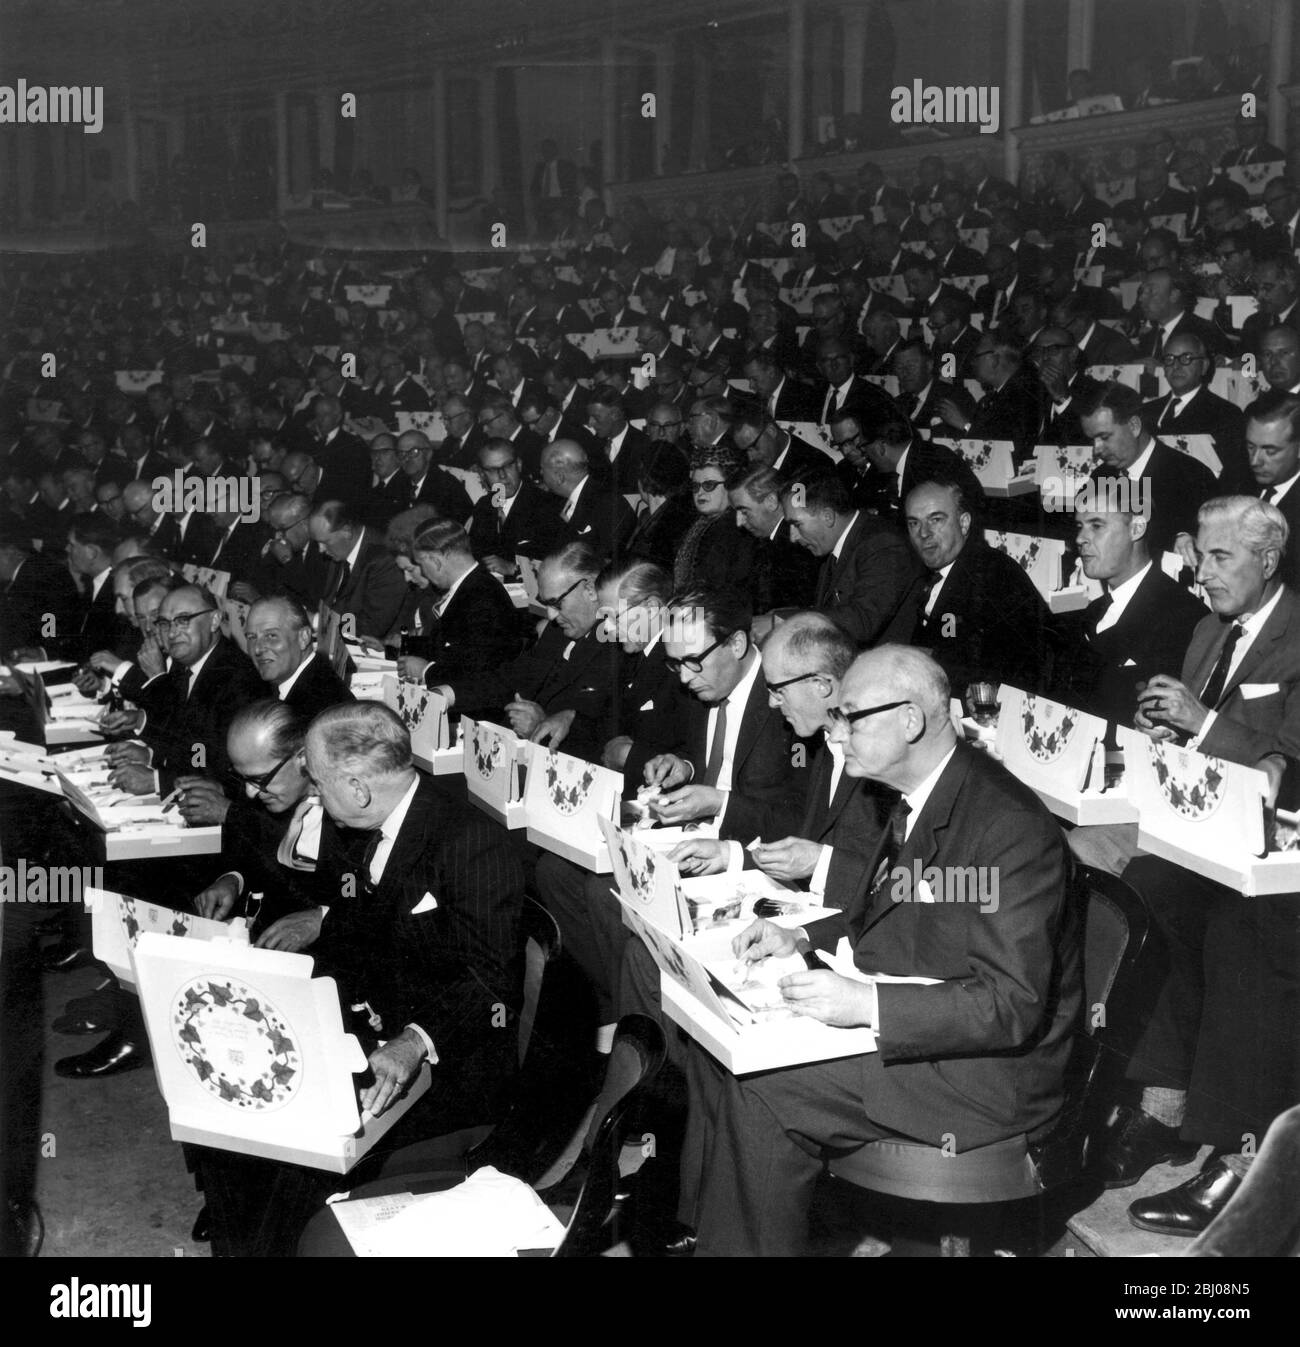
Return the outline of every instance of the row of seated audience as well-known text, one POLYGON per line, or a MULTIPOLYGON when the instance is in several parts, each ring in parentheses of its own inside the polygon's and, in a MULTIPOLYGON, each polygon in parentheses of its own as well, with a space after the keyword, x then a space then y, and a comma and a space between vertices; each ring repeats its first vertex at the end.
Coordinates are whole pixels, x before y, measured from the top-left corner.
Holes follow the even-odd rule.
MULTIPOLYGON (((1279 807, 1294 807, 1300 682, 1294 514, 1300 495, 1300 335, 1285 304, 1252 334, 1271 388, 1245 409, 1213 399, 1220 475, 1168 444, 1234 335, 1191 316, 1185 251, 1141 212, 1109 271, 1140 279, 1133 347, 1102 320, 1112 293, 1075 283, 1072 257, 1033 245, 995 187, 984 298, 948 285, 943 259, 901 254, 896 224, 850 234, 803 341, 761 256, 771 236, 714 239, 708 271, 684 253, 665 275, 628 244, 504 270, 495 296, 422 268, 397 282, 397 327, 380 336, 328 306, 353 279, 339 257, 261 256, 248 269, 96 262, 30 271, 15 296, 3 395, 5 513, 0 518, 0 654, 76 660, 78 686, 104 699, 113 782, 132 794, 174 796, 187 823, 222 825, 222 856, 123 866, 110 886, 222 917, 245 913, 262 947, 310 951, 339 981, 346 1015, 371 1052, 363 1105, 381 1113, 428 1060, 436 1085, 393 1132, 393 1147, 497 1116, 514 1071, 492 1008, 520 1006, 520 907, 526 889, 550 907, 594 997, 598 1047, 624 1012, 660 1013, 654 965, 622 928, 607 882, 525 846, 414 768, 399 718, 353 695, 315 646, 312 616, 323 606, 452 707, 624 773, 625 793, 655 786, 661 823, 714 825, 672 854, 688 874, 758 867, 842 909, 808 933, 818 946, 847 934, 860 970, 935 977, 935 986, 857 983, 811 968, 787 982, 787 999, 828 1023, 876 1028, 879 1054, 740 1082, 670 1034, 691 1104, 676 1146, 670 1117, 655 1127, 678 1216, 702 1254, 800 1252, 820 1148, 891 1136, 970 1147, 1050 1132, 1062 1105, 1064 1064, 1081 1009, 1079 931, 1069 909, 1071 853, 1124 874, 1147 902, 1168 946, 1169 968, 1138 1046, 1101 1168, 1115 1187, 1212 1142, 1212 1160, 1186 1184, 1133 1204, 1139 1225, 1189 1235, 1205 1228, 1240 1184, 1262 1132, 1300 1096, 1293 1040, 1259 1028, 1294 1022, 1296 925, 1286 897, 1251 901, 1140 852, 1133 835, 1062 829, 1004 767, 957 741, 947 708, 973 681, 1020 686, 1269 773, 1279 807), (1021 567, 984 539, 986 523, 1062 527, 1048 513, 1000 514, 951 438, 1092 444, 1092 483, 1128 478, 1131 508, 1099 493, 1064 525, 1084 572, 1104 593, 1080 614, 1055 616, 1021 567), (995 868, 1002 882, 997 912, 893 903, 882 877, 915 861, 995 868), (291 328, 246 370, 223 362, 207 294, 291 328), (635 324, 642 360, 589 364, 562 315, 596 297, 595 327, 635 324), (1154 400, 1084 370, 1137 356, 1166 369, 1172 395, 1154 400), (258 509, 200 508, 162 488, 181 482, 255 488, 258 509), (900 304, 866 282, 900 268, 924 337, 899 339, 900 304), (162 371, 141 396, 118 390, 110 371, 140 359, 162 371), (515 606, 503 584, 534 568, 540 623, 515 606), (1192 566, 1212 611, 1161 568, 1165 550, 1192 566), (183 566, 228 574, 234 618, 183 566), (700 280, 711 298, 682 309, 679 290, 700 280), (37 353, 47 338, 59 372, 43 374, 37 353), (437 408, 424 430, 397 418, 437 408), (896 375, 898 398, 869 378, 896 375)), ((307 1170, 192 1148, 216 1252, 290 1253, 330 1180, 307 1170)), ((149 1050, 131 997, 110 992, 67 1006, 58 1031, 108 1036, 55 1069, 85 1080, 144 1065, 149 1050)), ((1241 245, 1296 292, 1290 240, 1250 235, 1231 216, 1199 238, 1241 245)), ((17 846, 85 848, 54 805, 17 846)), ((761 922, 742 939, 746 957, 791 951, 790 935, 761 922)), ((976 199, 959 186, 940 193, 946 220, 959 221, 976 199)), ((787 269, 817 285, 817 250, 804 250, 787 269)), ((48 966, 85 958, 68 927, 48 966)))

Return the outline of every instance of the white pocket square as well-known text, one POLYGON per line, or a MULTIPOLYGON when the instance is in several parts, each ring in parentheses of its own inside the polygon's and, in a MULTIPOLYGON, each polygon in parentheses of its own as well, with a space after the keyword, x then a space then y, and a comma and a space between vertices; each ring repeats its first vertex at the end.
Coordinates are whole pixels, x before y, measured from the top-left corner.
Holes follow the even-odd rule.
POLYGON ((1122 667, 1126 668, 1131 667, 1136 667, 1136 662, 1132 659, 1126 659, 1122 667))
POLYGON ((1276 683, 1258 684, 1248 684, 1242 683, 1239 688, 1243 698, 1249 700, 1276 694, 1281 691, 1281 685, 1276 683))
POLYGON ((647 701, 638 709, 642 712, 654 710, 654 704, 653 699, 647 701))
POLYGON ((933 890, 926 880, 920 879, 916 886, 916 900, 921 903, 933 904, 936 900, 933 890))
POLYGON ((421 914, 435 910, 438 906, 438 902, 431 892, 426 892, 422 899, 412 910, 412 915, 416 915, 421 914))

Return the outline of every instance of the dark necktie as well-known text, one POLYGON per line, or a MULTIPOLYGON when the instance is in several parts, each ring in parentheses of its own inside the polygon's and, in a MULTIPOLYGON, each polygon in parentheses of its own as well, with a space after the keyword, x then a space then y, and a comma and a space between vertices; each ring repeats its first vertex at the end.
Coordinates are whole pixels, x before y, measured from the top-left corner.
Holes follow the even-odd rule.
POLYGON ((1156 360, 1162 359, 1165 336, 1163 327, 1157 327, 1154 340, 1152 354, 1152 358, 1156 360))
POLYGON ((359 878, 363 889, 372 894, 377 886, 373 884, 370 877, 371 867, 381 841, 383 840, 383 834, 381 829, 377 828, 369 831, 367 844, 363 854, 359 878))
POLYGON ((339 567, 338 577, 332 593, 332 600, 337 600, 346 588, 351 574, 351 565, 345 560, 338 563, 339 567))
POLYGON ((880 854, 880 860, 873 879, 871 891, 873 895, 883 886, 889 887, 892 883, 892 871, 906 839, 906 826, 911 810, 905 799, 900 797, 891 811, 887 821, 887 836, 880 854))
POLYGON ((1217 662, 1206 684, 1200 700, 1210 710, 1216 709, 1223 695, 1233 657, 1236 647, 1245 631, 1240 622, 1233 622, 1230 627, 1217 662))
POLYGON ((727 723, 727 709, 728 699, 724 698, 718 705, 712 742, 709 748, 704 784, 715 787, 724 763, 727 723))
POLYGON ((941 576, 941 571, 931 571, 923 579, 920 584, 919 601, 912 644, 915 644, 924 639, 926 624, 928 616, 926 609, 930 596, 940 582, 941 576))
POLYGON ((1112 593, 1106 589, 1098 602, 1098 606, 1095 616, 1086 630, 1087 637, 1090 641, 1096 637, 1098 625, 1109 611, 1114 602, 1112 593))
POLYGON ((1275 505, 1280 494, 1280 486, 1274 485, 1263 489, 1260 496, 1261 500, 1267 503, 1275 505))
POLYGON ((1169 417, 1175 405, 1177 398, 1177 394, 1171 394, 1157 422, 1157 427, 1162 426, 1169 417))

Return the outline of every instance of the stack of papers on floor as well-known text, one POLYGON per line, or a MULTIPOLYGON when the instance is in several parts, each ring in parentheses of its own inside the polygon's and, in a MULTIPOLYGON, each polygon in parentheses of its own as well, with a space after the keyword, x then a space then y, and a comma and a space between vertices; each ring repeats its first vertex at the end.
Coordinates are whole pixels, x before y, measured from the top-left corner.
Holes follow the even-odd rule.
POLYGON ((489 1166, 479 1170, 451 1190, 429 1194, 403 1194, 350 1201, 340 1198, 330 1202, 333 1212, 358 1257, 514 1257, 522 1250, 557 1248, 566 1230, 528 1185, 489 1166))

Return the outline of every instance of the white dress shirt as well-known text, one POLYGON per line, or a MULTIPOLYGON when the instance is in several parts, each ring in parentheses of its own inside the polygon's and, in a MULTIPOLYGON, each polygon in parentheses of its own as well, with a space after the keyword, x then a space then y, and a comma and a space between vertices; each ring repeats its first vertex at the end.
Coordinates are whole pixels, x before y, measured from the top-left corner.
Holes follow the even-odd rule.
POLYGON ((1107 588, 1111 599, 1111 604, 1097 624, 1096 629, 1098 633, 1108 629, 1116 624, 1148 573, 1151 569, 1152 563, 1148 562, 1141 570, 1117 586, 1107 588))
MULTIPOLYGON (((1224 684, 1226 690, 1260 632, 1275 610, 1285 587, 1279 586, 1272 598, 1253 614, 1234 619, 1244 630, 1237 642, 1224 684)), ((1199 731, 1187 746, 1199 752, 1201 744, 1209 734, 1218 714, 1212 707, 1199 731)), ((1205 688, 1190 689, 1195 696, 1199 697, 1205 688)))

